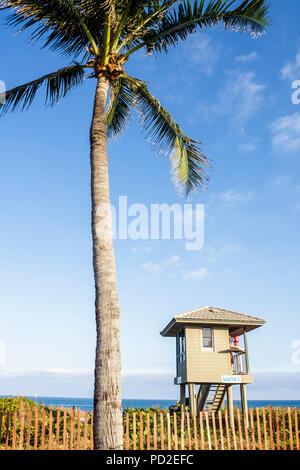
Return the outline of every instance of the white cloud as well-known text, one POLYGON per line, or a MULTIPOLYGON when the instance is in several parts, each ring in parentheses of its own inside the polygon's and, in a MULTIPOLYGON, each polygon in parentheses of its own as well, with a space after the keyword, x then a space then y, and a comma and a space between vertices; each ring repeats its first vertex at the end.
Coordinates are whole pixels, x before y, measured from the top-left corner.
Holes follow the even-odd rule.
POLYGON ((300 202, 296 202, 294 208, 295 211, 298 212, 300 211, 300 202))
POLYGON ((286 64, 284 66, 281 70, 281 78, 283 79, 287 79, 292 81, 298 79, 300 79, 300 52, 297 54, 294 62, 289 62, 286 64))
POLYGON ((292 175, 290 174, 282 174, 273 178, 270 182, 270 183, 273 187, 278 188, 281 190, 282 190, 282 188, 287 186, 291 186, 292 182, 292 175))
POLYGON ((180 258, 178 255, 174 255, 172 256, 166 260, 160 263, 155 263, 151 262, 145 263, 142 266, 145 270, 153 274, 158 273, 163 271, 167 268, 171 266, 177 266, 177 267, 182 265, 182 261, 181 263, 180 258))
POLYGON ((271 124, 271 130, 273 134, 272 142, 273 148, 278 150, 290 152, 300 150, 300 113, 296 113, 286 116, 280 117, 271 124))
POLYGON ((245 144, 240 144, 238 148, 239 148, 240 151, 247 153, 253 152, 256 148, 256 146, 254 144, 250 143, 243 143, 245 144))
POLYGON ((229 71, 227 80, 224 87, 221 92, 218 93, 219 97, 219 102, 214 109, 217 113, 230 115, 233 125, 244 135, 244 125, 261 107, 263 105, 264 99, 263 93, 266 87, 264 84, 259 83, 256 79, 256 74, 253 72, 241 72, 237 70, 233 71, 229 71))
POLYGON ((222 241, 210 246, 204 247, 202 254, 202 260, 206 263, 214 263, 218 261, 218 259, 222 258, 231 254, 239 252, 241 248, 240 247, 239 245, 222 241))
POLYGON ((234 59, 238 62, 242 62, 241 63, 252 61, 258 58, 258 55, 256 51, 252 51, 254 52, 244 55, 238 56, 234 59))
POLYGON ((135 246, 131 248, 131 251, 135 253, 142 253, 149 252, 151 251, 151 247, 150 246, 146 246, 140 245, 142 246, 135 246))
POLYGON ((224 207, 232 207, 237 205, 241 203, 249 202, 253 199, 254 195, 252 191, 240 192, 239 192, 232 189, 222 193, 220 193, 214 196, 215 199, 220 201, 224 207))
POLYGON ((183 45, 183 53, 186 59, 194 65, 197 66, 202 66, 201 71, 208 75, 213 73, 215 66, 220 56, 220 46, 212 41, 212 37, 205 34, 197 34, 187 42, 187 43, 183 45))
POLYGON ((209 273, 207 269, 208 268, 200 268, 199 270, 189 271, 185 271, 183 274, 183 279, 188 280, 202 280, 208 277, 209 277, 209 273))

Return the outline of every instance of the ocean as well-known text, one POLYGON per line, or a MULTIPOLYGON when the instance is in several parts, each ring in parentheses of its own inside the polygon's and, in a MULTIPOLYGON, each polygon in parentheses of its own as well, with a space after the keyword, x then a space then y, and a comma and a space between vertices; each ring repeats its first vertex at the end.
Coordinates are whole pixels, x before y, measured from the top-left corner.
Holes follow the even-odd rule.
MULTIPOLYGON (((60 397, 46 397, 38 396, 34 397, 30 396, 28 398, 46 406, 72 408, 73 406, 78 409, 91 411, 93 407, 93 398, 76 398, 72 397, 68 398, 60 397)), ((140 409, 141 408, 154 408, 167 409, 168 407, 176 404, 176 400, 143 399, 123 399, 123 408, 127 408, 127 407, 140 409)), ((274 407, 295 407, 300 408, 300 400, 248 400, 248 408, 265 407, 271 405, 274 407)), ((235 407, 240 407, 240 401, 234 401, 235 407)))

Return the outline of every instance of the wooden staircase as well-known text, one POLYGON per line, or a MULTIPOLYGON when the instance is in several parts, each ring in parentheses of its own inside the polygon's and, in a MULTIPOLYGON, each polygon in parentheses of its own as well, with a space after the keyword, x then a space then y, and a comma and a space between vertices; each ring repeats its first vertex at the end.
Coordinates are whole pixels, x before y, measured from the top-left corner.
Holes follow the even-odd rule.
POLYGON ((197 397, 197 412, 204 410, 209 413, 213 411, 218 411, 222 404, 226 391, 226 385, 220 384, 204 384, 200 386, 200 388, 197 397))

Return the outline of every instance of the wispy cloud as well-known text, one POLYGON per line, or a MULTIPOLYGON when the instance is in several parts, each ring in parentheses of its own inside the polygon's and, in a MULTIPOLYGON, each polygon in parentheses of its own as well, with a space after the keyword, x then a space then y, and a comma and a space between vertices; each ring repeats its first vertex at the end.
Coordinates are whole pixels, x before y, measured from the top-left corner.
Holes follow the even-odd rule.
POLYGON ((202 249, 201 259, 206 263, 216 263, 219 259, 232 254, 239 252, 241 248, 238 244, 234 243, 230 243, 225 241, 221 241, 209 246, 205 246, 203 250, 202 249))
POLYGON ((280 117, 274 121, 271 125, 271 129, 273 136, 272 140, 273 148, 280 151, 291 152, 300 150, 300 113, 293 113, 295 114, 280 117))
POLYGON ((241 152, 248 153, 253 152, 256 148, 256 146, 252 143, 242 143, 244 144, 240 144, 239 147, 238 147, 241 152))
POLYGON ((281 78, 283 79, 287 79, 292 81, 298 79, 300 79, 300 50, 297 54, 294 62, 287 62, 281 70, 280 72, 281 74, 281 78))
POLYGON ((254 60, 258 58, 258 55, 256 51, 254 51, 250 53, 249 54, 237 56, 235 59, 237 62, 242 63, 249 62, 254 60))
POLYGON ((212 37, 205 34, 197 35, 192 38, 185 44, 183 46, 183 54, 186 60, 196 66, 197 66, 197 71, 201 71, 206 74, 209 75, 213 73, 220 56, 221 49, 220 45, 215 42, 212 37))
POLYGON ((221 204, 222 207, 231 208, 236 206, 242 203, 245 203, 250 201, 254 199, 254 195, 253 191, 238 192, 238 191, 231 189, 222 193, 214 194, 212 198, 212 202, 221 204))
POLYGON ((255 73, 251 71, 247 72, 242 72, 238 70, 227 72, 228 77, 224 87, 219 93, 219 102, 214 108, 217 113, 231 115, 231 121, 234 126, 240 133, 244 134, 244 127, 246 122, 262 107, 264 100, 263 93, 266 87, 265 85, 257 81, 255 73))
POLYGON ((163 271, 169 267, 173 267, 176 266, 178 267, 182 265, 182 261, 181 263, 180 258, 178 255, 174 255, 172 256, 166 260, 159 263, 149 262, 143 264, 142 267, 147 271, 153 274, 159 273, 163 271))
POLYGON ((186 280, 195 280, 197 281, 205 279, 209 277, 210 275, 207 269, 207 268, 204 267, 197 270, 184 271, 183 275, 183 279, 186 280))
POLYGON ((131 251, 135 253, 144 253, 149 252, 151 251, 151 247, 149 246, 135 246, 131 248, 131 251))

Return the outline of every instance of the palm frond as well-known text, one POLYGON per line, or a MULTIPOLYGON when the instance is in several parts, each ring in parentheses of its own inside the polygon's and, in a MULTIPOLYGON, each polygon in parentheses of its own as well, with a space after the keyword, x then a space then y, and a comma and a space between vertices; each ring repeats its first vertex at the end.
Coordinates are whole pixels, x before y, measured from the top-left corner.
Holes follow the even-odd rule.
POLYGON ((131 88, 127 86, 127 82, 122 76, 116 80, 112 82, 110 92, 110 97, 108 107, 106 114, 107 135, 109 138, 113 138, 117 139, 122 133, 125 129, 128 123, 130 117, 131 111, 131 107, 133 104, 134 94, 131 88))
POLYGON ((84 15, 86 17, 94 18, 101 21, 103 23, 106 15, 110 15, 114 14, 115 6, 115 2, 112 0, 78 0, 80 10, 84 15))
POLYGON ((65 97, 71 89, 83 82, 84 78, 84 73, 83 66, 79 64, 76 64, 60 69, 56 72, 45 75, 35 80, 14 88, 4 93, 0 94, 0 100, 3 104, 0 107, 0 112, 2 115, 19 107, 23 110, 28 108, 31 104, 39 88, 44 84, 46 85, 46 103, 52 105, 59 101, 60 97, 65 97))
POLYGON ((233 11, 224 14, 223 18, 224 24, 226 29, 232 29, 243 32, 250 32, 254 37, 262 35, 265 31, 270 22, 268 15, 269 7, 265 0, 244 0, 240 6, 233 11))
POLYGON ((205 169, 210 166, 209 159, 202 152, 200 148, 200 142, 191 139, 186 135, 168 112, 150 92, 145 83, 126 75, 127 85, 135 95, 133 105, 138 111, 140 116, 142 127, 147 134, 147 138, 155 149, 161 154, 170 158, 171 167, 171 171, 174 183, 180 193, 190 194, 194 190, 199 187, 205 187, 208 180, 205 169))
POLYGON ((119 50, 124 47, 126 51, 138 44, 138 40, 144 36, 146 31, 152 26, 158 23, 163 16, 179 1, 177 0, 166 0, 162 2, 149 2, 148 8, 143 8, 138 19, 133 15, 132 19, 124 25, 123 34, 122 33, 123 40, 117 49, 119 50))
POLYGON ((269 7, 265 0, 244 0, 236 9, 231 9, 232 6, 236 5, 238 0, 211 0, 207 3, 203 0, 191 2, 191 0, 184 0, 178 3, 178 8, 174 9, 166 14, 154 25, 147 29, 137 45, 125 54, 126 59, 134 51, 145 46, 148 52, 154 51, 159 52, 163 51, 167 52, 169 46, 176 46, 180 40, 185 40, 199 28, 202 29, 216 25, 223 21, 226 29, 231 28, 243 32, 249 32, 253 35, 261 35, 265 30, 269 23, 268 12, 269 7))
POLYGON ((19 31, 24 31, 31 28, 31 39, 38 39, 45 38, 44 47, 48 46, 52 49, 61 51, 76 56, 91 44, 91 40, 99 42, 101 36, 100 32, 101 22, 99 16, 96 20, 94 16, 84 13, 80 6, 79 0, 0 0, 0 10, 10 10, 5 21, 7 25, 18 28, 19 31))

